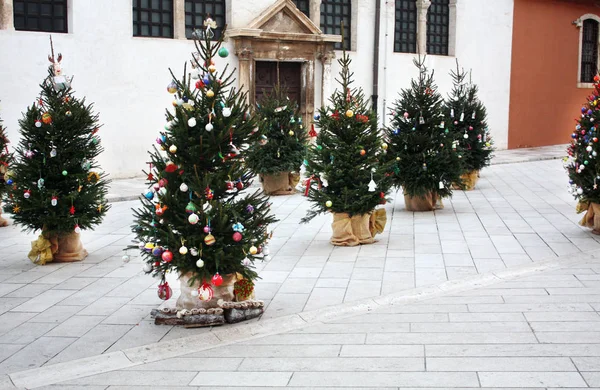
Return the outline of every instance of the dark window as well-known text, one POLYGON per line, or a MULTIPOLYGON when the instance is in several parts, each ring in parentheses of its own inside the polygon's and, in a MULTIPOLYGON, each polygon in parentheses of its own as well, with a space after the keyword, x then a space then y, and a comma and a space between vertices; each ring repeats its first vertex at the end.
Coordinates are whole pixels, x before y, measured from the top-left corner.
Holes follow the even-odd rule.
POLYGON ((415 0, 395 0, 395 25, 394 48, 394 52, 412 53, 416 53, 417 45, 417 12, 415 0))
POLYGON ((225 19, 226 11, 225 0, 185 0, 185 16, 186 36, 188 39, 192 38, 192 33, 197 29, 204 29, 203 21, 208 17, 209 17, 217 23, 217 29, 214 31, 216 40, 220 37, 225 24, 225 19))
POLYGON ((67 0, 14 0, 13 4, 14 18, 14 25, 16 30, 29 31, 36 31, 68 33, 67 20, 67 0))
POLYGON ((173 0, 132 0, 133 4, 133 36, 173 38, 173 0))
POLYGON ((306 16, 310 17, 309 12, 309 0, 293 0, 293 2, 299 10, 305 14, 306 16))
MULTIPOLYGON (((341 23, 343 20, 344 26, 344 47, 347 51, 351 49, 351 0, 322 0, 321 7, 321 30, 326 34, 341 35, 341 23)), ((342 43, 335 43, 335 49, 342 50, 342 43)))
POLYGON ((589 83, 593 82, 594 77, 598 71, 598 43, 599 23, 592 19, 586 19, 583 23, 583 32, 581 54, 581 82, 589 83))
POLYGON ((427 53, 437 55, 448 55, 449 27, 449 0, 432 0, 427 15, 427 53))

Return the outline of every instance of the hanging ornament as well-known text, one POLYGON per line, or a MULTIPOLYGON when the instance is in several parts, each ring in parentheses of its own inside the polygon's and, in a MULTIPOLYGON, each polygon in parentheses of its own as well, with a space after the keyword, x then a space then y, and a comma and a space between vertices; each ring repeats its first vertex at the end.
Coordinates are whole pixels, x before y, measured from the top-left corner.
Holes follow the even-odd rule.
POLYGON ((295 134, 293 130, 290 130, 288 133, 289 136, 294 136, 295 134))
POLYGON ((179 188, 180 191, 183 192, 187 192, 189 188, 188 188, 187 184, 183 183, 182 183, 179 188))
POLYGON ((232 226, 233 231, 238 232, 242 232, 246 229, 245 228, 241 223, 237 222, 232 226))
POLYGON ((360 155, 363 156, 366 154, 366 151, 363 149, 360 150, 360 155))
POLYGON ((221 275, 217 272, 212 278, 211 281, 213 285, 217 287, 222 285, 223 283, 223 279, 221 275))
POLYGON ((440 180, 438 184, 438 188, 440 189, 444 189, 445 188, 444 183, 444 182, 440 180))
POLYGON ((203 232, 207 234, 211 232, 212 230, 210 226, 210 222, 208 222, 209 224, 203 227, 203 232))
POLYGON ((227 181, 226 182, 226 192, 228 193, 232 193, 236 192, 236 189, 235 184, 233 181, 229 180, 227 181))
POLYGON ((212 89, 209 89, 208 91, 207 89, 206 96, 209 98, 215 97, 213 96, 215 95, 213 90, 212 89))
POLYGON ((191 248, 190 249, 190 254, 193 256, 198 256, 199 252, 198 254, 198 249, 194 247, 193 247, 191 248))
POLYGON ((235 242, 237 242, 241 241, 243 237, 241 233, 237 231, 233 233, 232 237, 235 242))
POLYGON ((186 213, 191 214, 196 212, 197 210, 197 209, 193 202, 190 201, 186 206, 185 211, 186 209, 186 213))
POLYGON ((244 187, 244 185, 241 179, 238 179, 236 182, 236 187, 238 190, 242 190, 244 187))
POLYGON ((173 81, 172 81, 168 84, 167 89, 168 93, 173 94, 175 94, 178 90, 177 84, 173 81))
POLYGON ((165 171, 168 173, 172 173, 176 171, 177 169, 177 165, 171 161, 168 161, 166 164, 165 171))
POLYGON ((251 266, 251 260, 247 258, 244 258, 242 261, 242 265, 248 267, 250 264, 251 266))
POLYGON ((77 223, 74 227, 74 233, 79 234, 81 233, 81 229, 79 225, 77 223))
POLYGON ((225 47, 221 47, 218 52, 218 55, 222 58, 226 58, 229 54, 229 52, 227 48, 225 47))
POLYGON ((206 187, 205 191, 205 195, 207 200, 212 200, 214 196, 214 192, 208 187, 206 187))
POLYGON ((377 187, 377 185, 373 179, 373 175, 371 173, 371 179, 369 183, 368 184, 368 191, 371 192, 375 192, 377 187))
POLYGON ((205 130, 209 132, 213 130, 214 126, 211 123, 207 123, 205 126, 205 130))
POLYGON ((199 221, 199 216, 197 214, 193 213, 191 214, 190 214, 188 218, 188 222, 193 225, 197 224, 199 221))
POLYGON ((154 196, 154 192, 152 191, 148 191, 144 196, 149 200, 151 200, 154 196))
POLYGON ((152 252, 151 252, 153 256, 157 257, 161 257, 164 251, 164 250, 161 246, 157 245, 156 247, 155 245, 153 249, 152 247, 152 252))
POLYGON ((167 300, 171 298, 172 294, 172 290, 167 281, 163 281, 158 287, 158 291, 157 293, 158 297, 162 300, 167 300))
POLYGON ((198 259, 195 264, 196 264, 197 267, 200 268, 204 267, 204 263, 205 264, 203 260, 202 259, 198 259))
POLYGON ((317 133, 315 129, 315 128, 314 124, 311 124, 311 128, 308 134, 310 138, 311 137, 317 137, 318 134, 317 133))
POLYGON ((154 243, 150 242, 146 242, 148 243, 144 244, 143 248, 145 252, 152 253, 152 252, 155 247, 154 243))
POLYGON ((65 115, 67 118, 71 118, 72 117, 72 113, 71 111, 67 111, 66 110, 65 115))
POLYGON ((142 266, 142 268, 143 272, 147 274, 151 272, 152 272, 153 268, 152 264, 148 263, 144 263, 142 266))
POLYGON ((126 254, 122 256, 122 260, 124 263, 128 263, 130 260, 130 256, 126 254))
POLYGON ((266 135, 261 135, 260 139, 259 140, 259 145, 263 146, 267 144, 268 143, 268 139, 266 135))
POLYGON ((246 206, 246 213, 247 211, 250 215, 251 214, 253 213, 255 209, 254 210, 254 206, 249 204, 249 205, 246 206))
POLYGON ((464 112, 462 112, 460 116, 460 117, 459 121, 462 122, 464 121, 464 112))
POLYGON ((425 124, 425 121, 423 116, 420 116, 419 120, 419 124, 425 124))
POLYGON ((471 119, 474 119, 472 120, 476 119, 476 113, 475 110, 472 114, 471 119))
POLYGON ((184 256, 188 253, 188 248, 185 246, 181 246, 179 249, 179 253, 184 256))
POLYGON ((387 150, 388 148, 388 144, 384 142, 381 146, 383 150, 387 150))
POLYGON ((31 191, 29 190, 25 190, 24 193, 24 197, 25 199, 29 199, 31 195, 31 191))
POLYGON ((347 110, 345 114, 348 118, 352 118, 354 116, 354 112, 353 111, 349 109, 350 110, 347 110))
POLYGON ((36 120, 35 123, 35 127, 40 128, 42 126, 42 122, 40 120, 36 120))
POLYGON ((249 253, 252 255, 256 255, 258 251, 258 250, 255 246, 251 246, 249 249, 249 253))
POLYGON ((204 243, 209 246, 210 246, 214 245, 216 241, 215 237, 211 234, 209 233, 204 239, 204 243))
POLYGON ((67 176, 68 174, 69 173, 65 170, 63 170, 62 173, 63 176, 67 176))
POLYGON ((53 144, 51 147, 50 153, 50 157, 53 158, 57 156, 57 149, 53 144))
POLYGON ((468 139, 469 137, 467 133, 465 132, 463 136, 464 139, 468 139))
POLYGON ((162 254, 161 256, 162 260, 168 263, 170 263, 173 259, 173 253, 169 250, 165 250, 162 254))
POLYGON ((195 127, 197 123, 196 119, 194 118, 190 118, 188 121, 188 126, 191 127, 195 127))
POLYGON ((409 113, 408 112, 404 112, 403 116, 405 120, 408 120, 409 116, 409 113))
POLYGON ((176 153, 178 149, 176 145, 171 145, 169 148, 169 152, 173 154, 175 154, 176 153))
POLYGON ((166 205, 162 206, 159 204, 158 203, 155 207, 155 211, 157 216, 162 216, 168 208, 166 205))
POLYGON ((211 73, 215 73, 217 69, 215 65, 211 65, 208 67, 208 71, 211 73))
POLYGON ((34 154, 35 153, 31 150, 26 150, 24 153, 24 155, 25 157, 30 159, 33 158, 34 154))
POLYGON ((224 118, 230 117, 232 112, 230 107, 224 107, 222 110, 222 114, 224 118))
POLYGON ((52 122, 52 118, 50 114, 46 112, 42 116, 42 122, 45 124, 51 124, 52 122))
POLYGON ((425 163, 423 163, 422 166, 423 171, 427 171, 428 167, 427 169, 427 164, 425 163))
POLYGON ((198 298, 202 301, 210 301, 213 297, 213 290, 211 286, 207 283, 203 283, 198 289, 198 298))
POLYGON ((51 205, 53 206, 57 206, 58 198, 57 196, 52 196, 51 201, 51 205))
POLYGON ((333 207, 332 206, 332 201, 328 200, 325 204, 327 208, 333 207))

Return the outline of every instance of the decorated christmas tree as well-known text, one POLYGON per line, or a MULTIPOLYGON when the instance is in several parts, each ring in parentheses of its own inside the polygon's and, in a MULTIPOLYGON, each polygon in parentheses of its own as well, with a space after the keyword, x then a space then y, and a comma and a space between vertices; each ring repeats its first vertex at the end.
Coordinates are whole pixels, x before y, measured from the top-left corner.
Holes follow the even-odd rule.
MULTIPOLYGON (((9 141, 6 135, 6 131, 3 125, 2 119, 0 117, 0 203, 6 191, 6 183, 5 176, 8 170, 10 160, 11 156, 8 150, 8 145, 9 141)), ((0 227, 8 226, 8 221, 2 217, 0 208, 0 227)))
POLYGON ((80 241, 80 230, 90 229, 101 222, 108 208, 106 201, 107 185, 106 174, 101 171, 96 159, 103 149, 100 145, 98 115, 93 113, 91 104, 74 96, 70 81, 61 71, 61 53, 56 58, 52 47, 51 64, 47 76, 40 86, 41 94, 34 104, 27 109, 19 123, 21 136, 16 152, 16 160, 12 165, 7 182, 10 186, 9 194, 4 210, 13 213, 13 220, 27 231, 41 231, 39 238, 33 242, 29 258, 40 264, 52 261, 74 261, 83 259, 87 254, 80 241))
POLYGON ((243 145, 257 141, 258 135, 255 121, 249 116, 246 94, 230 87, 234 81, 233 74, 226 65, 221 71, 215 64, 216 57, 228 57, 228 51, 222 44, 222 39, 212 40, 216 23, 206 18, 203 31, 196 31, 194 40, 197 52, 192 59, 192 71, 178 80, 174 75, 166 90, 174 95, 173 108, 166 111, 166 125, 156 142, 160 145, 150 152, 149 169, 146 173, 149 187, 148 192, 141 199, 142 207, 134 211, 137 221, 133 228, 140 243, 145 271, 161 279, 158 294, 161 299, 169 299, 172 291, 164 275, 170 271, 178 274, 181 285, 181 295, 177 302, 177 317, 206 324, 222 321, 222 310, 234 300, 243 301, 253 297, 253 281, 258 277, 253 263, 263 260, 268 254, 268 224, 275 222, 267 198, 259 191, 250 194, 246 191, 255 175, 245 167, 243 145), (201 310, 214 309, 221 318, 217 320, 194 316, 201 310))
POLYGON ((285 90, 276 86, 273 92, 265 94, 263 98, 257 105, 256 112, 260 135, 259 141, 251 146, 246 159, 247 165, 256 173, 260 175, 264 193, 272 195, 278 195, 291 194, 295 192, 295 187, 298 183, 300 167, 305 157, 307 137, 301 117, 298 113, 298 105, 287 97, 285 90))
POLYGON ((315 117, 317 125, 320 129, 315 145, 311 145, 309 149, 307 172, 309 178, 306 193, 313 205, 301 222, 307 222, 318 214, 328 212, 333 213, 333 233, 330 241, 333 245, 348 246, 373 243, 375 234, 382 232, 386 222, 385 208, 375 210, 377 206, 386 202, 386 195, 389 190, 391 183, 387 170, 381 159, 386 147, 377 126, 377 116, 366 103, 363 91, 359 88, 352 88, 353 74, 350 70, 351 60, 344 50, 343 57, 337 61, 342 68, 338 81, 339 87, 330 98, 330 107, 322 107, 315 117))
POLYGON ((568 156, 565 160, 565 165, 569 178, 569 191, 579 202, 577 206, 577 212, 587 211, 580 224, 591 228, 594 234, 600 234, 600 162, 598 156, 600 149, 598 141, 600 134, 598 127, 600 120, 600 78, 597 74, 594 78, 594 88, 591 95, 587 97, 587 103, 582 106, 579 118, 571 136, 573 140, 567 150, 568 156))
POLYGON ((467 190, 472 190, 475 186, 481 169, 489 165, 492 155, 492 142, 486 122, 487 117, 486 108, 478 97, 478 86, 471 82, 470 75, 467 81, 467 74, 464 69, 460 69, 457 62, 457 71, 451 71, 451 76, 453 80, 453 90, 445 102, 444 109, 445 121, 454 139, 458 140, 458 146, 461 151, 463 167, 461 178, 467 190))
POLYGON ((393 164, 391 172, 395 186, 403 189, 407 210, 414 211, 434 210, 440 198, 452 196, 452 183, 461 183, 460 178, 462 168, 460 152, 455 150, 457 146, 443 119, 443 100, 434 82, 434 73, 428 71, 424 64, 425 58, 421 57, 414 62, 420 72, 418 78, 411 81, 411 87, 401 91, 399 100, 394 103, 391 125, 386 132, 389 145, 387 156, 387 161, 393 164))

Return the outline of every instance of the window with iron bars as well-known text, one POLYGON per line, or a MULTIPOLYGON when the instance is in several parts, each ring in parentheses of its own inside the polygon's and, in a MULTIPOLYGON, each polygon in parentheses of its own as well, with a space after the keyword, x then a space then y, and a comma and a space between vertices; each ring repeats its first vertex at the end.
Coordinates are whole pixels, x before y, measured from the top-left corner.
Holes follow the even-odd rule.
POLYGON ((174 23, 173 0, 132 0, 133 6, 133 35, 140 37, 150 37, 173 38, 173 27, 174 23))
POLYGON ((293 2, 299 10, 307 16, 310 17, 309 12, 310 14, 309 7, 310 0, 293 0, 293 2))
MULTIPOLYGON (((326 34, 341 35, 341 23, 343 20, 344 26, 344 38, 343 47, 347 50, 351 50, 351 17, 352 13, 351 4, 351 0, 322 0, 321 7, 321 18, 320 23, 322 32, 326 34)), ((338 50, 342 50, 342 43, 336 43, 334 47, 338 50)))
POLYGON ((185 17, 186 37, 191 40, 194 30, 204 28, 203 23, 205 19, 209 17, 217 23, 217 27, 214 31, 214 39, 219 39, 226 23, 226 7, 225 0, 185 0, 185 17))
POLYGON ((63 33, 68 33, 67 12, 67 0, 13 0, 13 7, 14 26, 16 30, 27 31, 37 31, 63 33))
POLYGON ((431 4, 428 10, 427 19, 427 53, 435 55, 448 55, 449 29, 449 0, 431 0, 431 4))
POLYGON ((583 26, 581 56, 581 68, 580 81, 584 83, 592 83, 595 75, 598 73, 598 48, 599 40, 598 42, 599 26, 598 21, 591 19, 587 19, 583 21, 583 26))
POLYGON ((394 45, 394 52, 411 53, 417 53, 417 10, 415 0, 395 0, 395 22, 394 45))

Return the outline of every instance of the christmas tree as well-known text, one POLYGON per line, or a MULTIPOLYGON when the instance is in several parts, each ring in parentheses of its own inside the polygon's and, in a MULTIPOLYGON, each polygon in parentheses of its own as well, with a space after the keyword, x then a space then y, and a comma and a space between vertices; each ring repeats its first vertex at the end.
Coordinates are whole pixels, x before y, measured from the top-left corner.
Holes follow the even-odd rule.
POLYGON ((457 71, 451 71, 451 76, 453 80, 453 88, 444 106, 445 121, 454 139, 458 140, 458 146, 461 151, 463 167, 462 179, 466 189, 470 190, 474 188, 481 169, 489 165, 492 155, 492 140, 489 133, 486 121, 487 115, 485 107, 478 97, 478 86, 471 82, 470 75, 467 83, 467 74, 464 70, 459 68, 457 60, 457 71))
POLYGON ((382 141, 377 125, 377 116, 366 103, 363 91, 359 88, 352 88, 353 74, 350 70, 351 60, 344 50, 343 57, 337 61, 342 68, 338 81, 339 87, 330 98, 331 107, 322 107, 315 117, 317 126, 320 130, 315 143, 309 148, 307 172, 309 179, 306 192, 313 205, 301 222, 306 223, 318 214, 332 211, 334 218, 331 243, 335 245, 349 246, 374 243, 374 235, 382 231, 386 221, 385 209, 374 210, 380 204, 385 203, 385 198, 391 184, 390 178, 386 173, 388 167, 381 163, 381 158, 386 146, 382 141))
POLYGON ((35 103, 27 109, 19 123, 21 137, 16 152, 16 161, 11 167, 11 173, 7 183, 11 184, 8 200, 4 209, 12 212, 14 221, 26 231, 41 231, 40 238, 32 243, 32 249, 29 256, 32 261, 42 264, 49 261, 73 261, 83 259, 87 254, 80 241, 79 234, 81 230, 90 229, 101 222, 109 207, 106 202, 107 184, 106 174, 101 171, 95 159, 104 149, 100 146, 98 115, 92 112, 92 105, 81 99, 76 98, 69 79, 62 74, 61 65, 62 54, 55 57, 51 41, 52 55, 48 57, 51 63, 47 76, 40 86, 41 94, 35 103))
POLYGON ((222 44, 222 38, 213 41, 214 21, 206 18, 203 31, 196 31, 194 40, 197 52, 192 59, 192 72, 178 79, 174 75, 166 90, 174 96, 173 109, 166 112, 166 125, 156 142, 160 145, 151 152, 147 175, 149 190, 141 199, 142 207, 135 210, 136 222, 134 230, 139 240, 146 272, 163 279, 158 288, 161 299, 168 299, 171 295, 171 289, 165 279, 165 273, 172 271, 179 275, 182 293, 177 303, 177 309, 216 308, 220 299, 233 301, 233 282, 237 291, 246 291, 238 299, 249 298, 252 292, 252 281, 258 277, 253 263, 267 256, 268 225, 276 221, 272 215, 267 198, 258 191, 250 194, 243 190, 251 184, 254 175, 243 163, 245 152, 240 146, 256 142, 258 135, 255 121, 248 115, 247 94, 230 87, 234 81, 233 72, 226 66, 220 71, 215 64, 216 57, 226 58, 229 52, 222 44))
POLYGON ((600 135, 597 124, 600 120, 600 78, 597 74, 594 78, 594 90, 587 98, 587 102, 581 109, 581 113, 571 137, 572 141, 567 151, 569 157, 565 159, 565 165, 569 178, 569 191, 579 202, 577 206, 577 212, 587 211, 580 224, 592 228, 593 233, 600 234, 600 163, 597 158, 600 151, 598 140, 600 135))
MULTIPOLYGON (((0 203, 6 191, 6 183, 5 176, 8 170, 9 164, 11 157, 8 150, 8 145, 9 141, 6 135, 6 131, 3 125, 2 119, 0 117, 0 203)), ((0 227, 7 226, 9 222, 1 216, 1 209, 0 212, 0 227)))
POLYGON ((264 192, 271 195, 290 194, 295 192, 294 188, 299 180, 298 172, 306 154, 306 141, 307 137, 301 117, 298 113, 297 104, 288 98, 284 89, 277 86, 272 92, 266 94, 257 105, 256 112, 261 137, 259 141, 252 146, 246 159, 246 163, 255 173, 260 174, 264 192))
POLYGON ((456 145, 444 121, 442 110, 443 100, 434 82, 434 73, 428 71, 424 64, 426 57, 420 57, 413 62, 419 68, 419 77, 411 81, 411 87, 401 91, 399 100, 394 103, 391 125, 386 132, 389 145, 387 156, 387 161, 393 164, 391 173, 395 186, 403 189, 407 209, 414 211, 434 210, 439 199, 452 195, 452 183, 461 183, 460 178, 462 171, 460 155, 455 149, 456 145))

